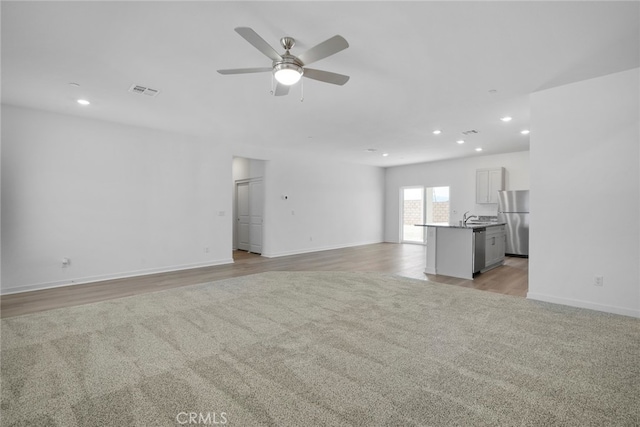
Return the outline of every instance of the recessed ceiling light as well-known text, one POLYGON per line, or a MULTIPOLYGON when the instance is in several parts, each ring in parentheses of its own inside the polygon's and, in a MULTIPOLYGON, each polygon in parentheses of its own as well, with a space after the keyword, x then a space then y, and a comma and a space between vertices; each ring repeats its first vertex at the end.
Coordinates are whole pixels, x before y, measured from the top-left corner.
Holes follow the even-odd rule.
POLYGON ((382 156, 385 157, 389 156, 389 153, 383 153, 382 156))
POLYGON ((526 135, 530 133, 530 131, 528 130, 522 130, 520 133, 524 135, 526 135))
POLYGON ((77 102, 78 104, 83 105, 85 106, 90 104, 90 102, 86 100, 82 99, 78 99, 77 102))
POLYGON ((476 149, 475 147, 475 151, 479 152, 483 150, 481 147, 477 147, 476 149))
POLYGON ((504 122, 508 122, 512 120, 512 117, 508 116, 504 116, 506 117, 502 117, 500 120, 504 122))
POLYGON ((371 153, 378 151, 374 148, 369 148, 364 151, 371 153))
POLYGON ((463 144, 466 142, 463 140, 457 140, 456 142, 459 144, 463 144))
POLYGON ((79 84, 74 82, 70 82, 69 85, 73 87, 80 87, 80 85, 79 84))
POLYGON ((433 133, 434 135, 438 135, 441 134, 441 130, 434 130, 433 133))

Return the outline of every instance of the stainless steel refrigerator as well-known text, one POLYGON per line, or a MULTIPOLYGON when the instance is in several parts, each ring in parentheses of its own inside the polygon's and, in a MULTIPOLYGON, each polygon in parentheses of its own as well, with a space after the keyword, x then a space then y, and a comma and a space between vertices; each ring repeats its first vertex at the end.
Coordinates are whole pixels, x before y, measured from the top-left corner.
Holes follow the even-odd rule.
POLYGON ((498 213, 498 221, 506 223, 506 244, 505 253, 508 255, 514 255, 528 257, 529 251, 529 190, 520 190, 516 191, 498 191, 499 200, 498 213))

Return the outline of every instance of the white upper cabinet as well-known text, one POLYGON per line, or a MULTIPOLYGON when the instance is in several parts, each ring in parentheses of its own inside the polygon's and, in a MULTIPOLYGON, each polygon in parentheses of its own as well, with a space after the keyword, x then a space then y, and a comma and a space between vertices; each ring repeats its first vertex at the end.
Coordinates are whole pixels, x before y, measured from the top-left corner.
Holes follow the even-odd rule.
POLYGON ((493 203, 498 204, 498 191, 504 190, 504 182, 505 170, 504 166, 499 168, 485 169, 478 169, 476 172, 476 203, 481 204, 493 203))

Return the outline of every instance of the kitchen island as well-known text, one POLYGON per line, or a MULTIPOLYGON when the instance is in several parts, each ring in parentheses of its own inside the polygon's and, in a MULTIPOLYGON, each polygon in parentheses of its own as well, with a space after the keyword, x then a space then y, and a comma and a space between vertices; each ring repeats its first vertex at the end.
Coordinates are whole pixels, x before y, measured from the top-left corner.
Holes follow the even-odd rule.
POLYGON ((421 224, 415 226, 427 227, 426 238, 427 248, 425 273, 443 275, 467 279, 473 279, 474 274, 486 271, 504 264, 506 236, 505 231, 505 223, 470 223, 463 225, 443 223, 421 224))

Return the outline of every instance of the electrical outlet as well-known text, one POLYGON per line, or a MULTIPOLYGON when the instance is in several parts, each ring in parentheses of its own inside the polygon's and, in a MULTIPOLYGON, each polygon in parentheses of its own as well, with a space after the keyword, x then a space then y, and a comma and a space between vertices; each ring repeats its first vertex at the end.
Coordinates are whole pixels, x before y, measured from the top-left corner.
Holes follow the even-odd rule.
POLYGON ((63 257, 61 264, 62 264, 62 268, 66 268, 66 267, 70 266, 70 259, 65 257, 64 259, 63 257))
POLYGON ((603 276, 595 276, 594 282, 594 286, 602 287, 603 285, 603 276))
POLYGON ((209 247, 205 247, 204 249, 204 253, 209 253, 210 251, 209 247))

